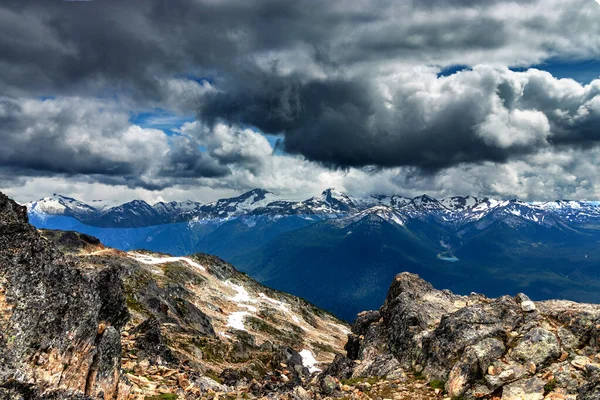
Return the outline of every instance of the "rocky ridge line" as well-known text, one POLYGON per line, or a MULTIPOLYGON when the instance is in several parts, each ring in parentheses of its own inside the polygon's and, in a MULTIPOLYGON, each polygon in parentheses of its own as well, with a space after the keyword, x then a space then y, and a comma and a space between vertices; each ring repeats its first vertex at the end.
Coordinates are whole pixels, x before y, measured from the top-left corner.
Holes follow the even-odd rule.
POLYGON ((524 294, 490 299, 482 295, 459 296, 447 291, 437 290, 414 274, 402 273, 396 277, 380 310, 361 313, 353 325, 347 346, 347 357, 339 356, 326 372, 339 378, 356 378, 372 376, 382 376, 403 380, 410 374, 421 376, 445 390, 449 399, 549 400, 572 399, 587 400, 600 399, 600 305, 582 304, 566 301, 533 302, 524 294))

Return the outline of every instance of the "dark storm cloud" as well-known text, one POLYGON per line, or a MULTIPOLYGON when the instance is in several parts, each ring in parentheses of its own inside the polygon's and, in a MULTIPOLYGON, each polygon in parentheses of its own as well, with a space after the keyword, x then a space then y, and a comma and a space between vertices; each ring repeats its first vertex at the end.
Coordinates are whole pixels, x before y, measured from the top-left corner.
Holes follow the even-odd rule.
MULTIPOLYGON (((37 96, 128 98, 132 109, 164 106, 196 108, 201 120, 209 125, 254 126, 267 133, 285 134, 285 150, 331 166, 407 166, 432 171, 464 163, 501 162, 531 154, 549 146, 577 146, 598 141, 598 82, 587 87, 559 82, 550 76, 531 72, 517 74, 500 67, 481 67, 445 78, 435 76, 439 68, 451 65, 530 65, 551 57, 592 58, 600 55, 599 20, 594 2, 582 0, 527 1, 419 0, 326 1, 236 0, 223 1, 149 0, 70 2, 47 0, 5 1, 0 6, 0 91, 6 97, 0 130, 0 163, 5 166, 56 174, 86 174, 112 180, 122 178, 154 188, 191 178, 227 176, 233 164, 255 172, 261 168, 262 145, 248 141, 248 147, 258 152, 213 143, 207 153, 199 150, 202 140, 191 136, 187 141, 170 140, 156 132, 129 127, 126 113, 102 111, 102 105, 76 104, 49 105, 30 104, 27 113, 15 108, 37 96), (215 88, 177 104, 178 92, 165 83, 166 79, 207 79, 215 88)), ((239 133, 231 134, 226 140, 239 139, 239 133)), ((217 135, 210 140, 225 140, 217 135)))
POLYGON ((198 143, 189 138, 180 136, 169 137, 162 131, 131 126, 128 120, 129 115, 116 104, 109 101, 64 97, 60 99, 40 100, 34 99, 22 100, 0 99, 0 164, 9 176, 65 176, 86 175, 101 183, 123 184, 132 187, 138 186, 150 189, 163 188, 189 178, 216 177, 228 175, 228 168, 218 160, 200 152, 198 143))
POLYGON ((209 178, 222 177, 228 175, 229 171, 226 165, 222 165, 215 159, 204 153, 199 150, 200 146, 197 142, 176 137, 167 155, 168 162, 161 166, 159 174, 161 177, 180 178, 191 178, 204 177, 209 178))
MULTIPOLYGON (((548 35, 548 45, 555 36, 563 36, 566 43, 577 38, 584 28, 564 28, 558 24, 550 24, 542 14, 514 25, 511 15, 499 15, 490 8, 503 1, 486 1, 484 5, 478 2, 461 0, 433 1, 320 1, 290 2, 275 0, 240 1, 132 0, 121 1, 105 0, 78 3, 50 0, 6 1, 0 7, 0 38, 1 80, 6 89, 44 91, 73 90, 85 85, 137 90, 143 96, 157 95, 157 79, 163 74, 189 74, 195 70, 232 80, 247 67, 252 68, 260 55, 267 52, 296 51, 294 46, 307 45, 313 62, 327 69, 345 68, 370 60, 381 62, 388 60, 443 64, 457 57, 456 51, 497 50, 501 47, 519 44, 514 40, 534 22, 539 25, 532 34, 548 35)), ((561 23, 584 22, 579 14, 564 9, 555 10, 561 23)), ((533 0, 508 4, 527 6, 533 0)), ((298 72, 306 77, 307 73, 299 66, 298 72)), ((514 48, 517 59, 523 52, 514 48)), ((499 58, 490 54, 489 61, 499 58)))
POLYGON ((249 123, 266 132, 286 132, 285 146, 288 151, 302 154, 310 159, 340 166, 416 166, 426 170, 435 170, 467 162, 475 163, 485 161, 503 162, 513 157, 534 153, 544 146, 600 140, 598 125, 600 113, 600 81, 585 88, 575 82, 559 81, 547 73, 534 70, 520 73, 489 67, 478 67, 450 77, 438 78, 434 71, 397 77, 383 90, 371 83, 358 80, 332 80, 303 83, 290 77, 268 80, 263 76, 244 79, 245 84, 225 91, 208 95, 199 115, 208 121, 222 119, 236 123, 249 123))

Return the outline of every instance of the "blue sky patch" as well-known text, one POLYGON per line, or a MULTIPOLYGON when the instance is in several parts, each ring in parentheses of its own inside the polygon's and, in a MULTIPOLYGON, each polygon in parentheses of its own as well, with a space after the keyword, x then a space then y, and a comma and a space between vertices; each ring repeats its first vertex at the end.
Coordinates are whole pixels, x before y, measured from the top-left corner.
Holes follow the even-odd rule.
POLYGON ((553 60, 545 63, 535 65, 525 68, 511 68, 511 70, 519 72, 525 71, 531 68, 547 71, 557 78, 570 78, 582 84, 587 84, 600 77, 600 60, 583 60, 575 61, 553 60))
POLYGON ((471 68, 465 65, 452 65, 442 69, 437 75, 438 78, 443 77, 450 76, 458 72, 465 70, 470 70, 471 68))
POLYGON ((191 122, 195 120, 195 115, 178 115, 167 110, 161 109, 156 109, 151 111, 134 114, 130 117, 130 122, 143 128, 159 129, 170 135, 173 134, 173 130, 180 128, 185 122, 191 122))

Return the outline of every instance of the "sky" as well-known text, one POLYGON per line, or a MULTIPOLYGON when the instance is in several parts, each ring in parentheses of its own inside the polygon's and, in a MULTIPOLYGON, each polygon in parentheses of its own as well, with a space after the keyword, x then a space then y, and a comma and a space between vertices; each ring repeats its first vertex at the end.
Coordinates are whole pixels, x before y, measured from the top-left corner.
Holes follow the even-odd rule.
POLYGON ((384 194, 448 196, 469 195, 542 201, 559 199, 600 200, 600 5, 594 0, 327 0, 166 0, 102 0, 80 1, 46 0, 5 0, 0 3, 0 190, 23 202, 58 193, 87 201, 101 199, 116 203, 136 199, 209 201, 261 187, 287 198, 307 198, 331 186, 354 195, 384 194))

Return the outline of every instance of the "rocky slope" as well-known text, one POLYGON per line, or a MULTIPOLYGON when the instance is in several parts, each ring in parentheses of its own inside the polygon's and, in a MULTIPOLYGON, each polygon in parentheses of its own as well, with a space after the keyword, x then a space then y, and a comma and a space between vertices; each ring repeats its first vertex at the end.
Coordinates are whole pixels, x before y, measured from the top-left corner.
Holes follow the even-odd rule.
MULTIPOLYGON (((133 399, 171 394, 192 398, 202 397, 214 392, 237 398, 248 392, 258 394, 283 392, 307 379, 313 373, 317 373, 342 350, 350 328, 331 315, 298 298, 262 286, 218 258, 205 255, 197 255, 190 257, 175 257, 147 252, 121 252, 113 249, 75 246, 73 254, 80 259, 98 266, 116 264, 121 266, 126 298, 131 318, 121 334, 124 350, 122 367, 126 377, 132 384, 133 399)), ((47 237, 53 236, 57 243, 64 242, 64 235, 78 235, 74 233, 42 232, 47 237)))
POLYGON ((600 371, 600 306, 562 301, 531 302, 525 294, 490 299, 481 295, 459 296, 447 291, 439 291, 415 275, 403 273, 395 278, 384 304, 380 310, 361 313, 354 324, 347 346, 347 357, 338 357, 327 371, 339 378, 362 378, 378 376, 404 380, 407 372, 422 377, 434 385, 444 389, 449 399, 474 399, 478 398, 512 400, 556 399, 600 399, 599 375, 600 371))
POLYGON ((331 315, 298 298, 262 286, 218 258, 205 255, 175 257, 149 252, 123 252, 105 247, 95 238, 74 232, 52 231, 37 231, 27 223, 26 209, 0 195, 0 395, 0 399, 54 398, 59 399, 148 399, 211 398, 219 394, 234 398, 288 392, 319 372, 342 350, 350 328, 331 315))

